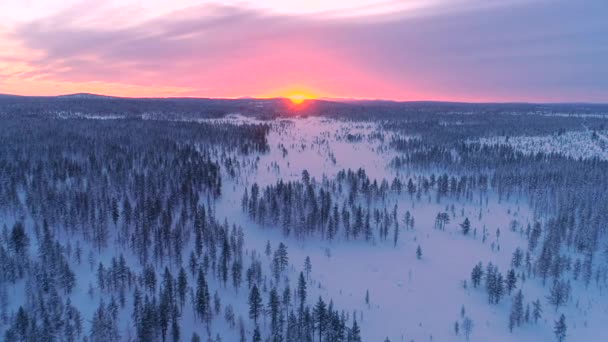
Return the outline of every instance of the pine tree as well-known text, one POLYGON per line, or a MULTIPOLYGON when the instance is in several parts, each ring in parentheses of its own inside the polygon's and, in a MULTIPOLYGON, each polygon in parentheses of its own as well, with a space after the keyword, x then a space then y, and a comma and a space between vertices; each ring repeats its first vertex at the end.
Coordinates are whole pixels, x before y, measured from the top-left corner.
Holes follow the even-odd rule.
POLYGON ((549 274, 551 263, 553 257, 551 248, 548 242, 543 244, 541 253, 537 261, 536 266, 537 272, 541 275, 543 282, 544 286, 546 279, 549 274))
POLYGON ((400 233, 399 224, 398 222, 395 218, 394 222, 393 227, 394 225, 393 238, 393 243, 394 247, 396 247, 399 239, 399 231, 400 233))
POLYGON ((185 303, 188 286, 187 276, 186 273, 185 268, 181 267, 178 275, 177 288, 178 295, 180 303, 180 308, 181 306, 182 310, 185 303))
POLYGON ((506 286, 508 294, 510 295, 513 289, 517 288, 516 287, 517 277, 516 279, 515 271, 512 269, 510 269, 507 274, 506 286))
POLYGON ((228 238, 226 233, 223 238, 222 245, 222 250, 220 260, 220 269, 221 279, 225 286, 228 284, 229 265, 231 257, 231 249, 228 238))
POLYGON ((319 336, 319 341, 322 341, 322 335, 325 330, 327 323, 327 308, 325 303, 320 296, 314 308, 313 313, 314 321, 316 324, 319 336))
POLYGON ((509 328, 512 332, 514 325, 521 326, 523 319, 524 312, 523 311, 523 295, 520 289, 514 297, 509 318, 509 328))
POLYGON ((281 314, 280 301, 278 293, 274 286, 270 291, 267 306, 267 312, 269 312, 271 317, 271 340, 274 342, 280 342, 282 339, 282 327, 280 323, 281 319, 281 314))
POLYGON ((300 307, 300 314, 302 314, 304 308, 305 300, 306 302, 307 291, 306 280, 305 282, 304 276, 302 272, 300 272, 300 276, 299 276, 297 293, 299 301, 300 307))
POLYGON ((271 245, 269 240, 268 239, 265 247, 265 254, 269 259, 272 253, 272 250, 271 245))
POLYGON ((469 341, 471 333, 472 333, 473 327, 474 326, 473 322, 469 317, 465 317, 465 318, 463 321, 462 327, 467 341, 469 341))
POLYGON ((518 247, 517 247, 513 254, 512 261, 511 263, 514 268, 518 268, 522 265, 523 257, 523 251, 518 247))
POLYGON ((177 305, 173 305, 173 311, 171 317, 171 334, 173 342, 179 342, 181 334, 180 329, 180 325, 178 320, 179 316, 177 305))
POLYGON ((15 254, 21 257, 25 256, 27 251, 27 247, 29 246, 29 238, 25 230, 25 228, 22 222, 18 221, 13 226, 10 236, 10 245, 15 252, 15 254))
POLYGON ((249 317, 254 320, 255 325, 257 326, 257 321, 259 316, 262 312, 262 301, 257 285, 253 285, 249 297, 249 317))
POLYGON ((360 330, 356 320, 356 318, 353 322, 352 328, 350 330, 348 336, 348 342, 362 342, 362 340, 360 334, 360 330))
POLYGON ((242 263, 237 259, 235 259, 232 266, 232 277, 234 289, 238 291, 240 287, 242 280, 242 263))
POLYGON ((286 338, 285 342, 299 342, 298 325, 297 318, 293 312, 290 312, 287 321, 286 338))
POLYGON ((539 222, 535 222, 533 226, 533 228, 530 235, 528 246, 528 251, 532 253, 538 244, 538 241, 540 237, 542 232, 541 225, 539 222))
POLYGON ((287 317, 289 312, 291 301, 291 290, 288 284, 287 284, 283 291, 282 298, 282 303, 285 317, 287 317))
POLYGON ((195 303, 196 311, 199 316, 203 322, 210 322, 211 318, 211 303, 210 296, 207 283, 205 279, 204 273, 202 267, 198 274, 197 286, 195 303))
POLYGON ((304 267, 306 274, 306 278, 309 279, 311 271, 312 271, 312 266, 311 261, 309 256, 307 256, 304 263, 304 267))
POLYGON ((571 289, 570 288, 570 284, 562 280, 555 280, 550 291, 550 295, 547 298, 550 304, 555 305, 556 313, 560 305, 564 305, 569 299, 571 289))
POLYGON ((504 284, 504 280, 502 274, 499 272, 497 272, 497 276, 495 278, 495 283, 494 287, 495 295, 495 304, 497 304, 500 300, 504 294, 504 289, 505 291, 504 284))
POLYGON ((554 331, 554 335, 555 333, 558 342, 562 342, 565 340, 566 336, 567 328, 564 314, 561 314, 559 320, 555 322, 554 331))
POLYGON ((473 269, 471 273, 471 280, 475 288, 479 286, 484 272, 483 271, 483 267, 481 262, 479 262, 473 269))
POLYGON ((542 319, 542 308, 541 303, 539 299, 537 299, 537 300, 533 302, 533 313, 534 321, 536 324, 541 317, 542 319))
POLYGON ((470 222, 468 218, 465 218, 465 219, 460 225, 462 233, 466 236, 469 232, 471 228, 471 226, 470 222))
POLYGON ((259 328, 256 323, 254 330, 252 338, 252 342, 260 342, 262 341, 261 334, 259 328))

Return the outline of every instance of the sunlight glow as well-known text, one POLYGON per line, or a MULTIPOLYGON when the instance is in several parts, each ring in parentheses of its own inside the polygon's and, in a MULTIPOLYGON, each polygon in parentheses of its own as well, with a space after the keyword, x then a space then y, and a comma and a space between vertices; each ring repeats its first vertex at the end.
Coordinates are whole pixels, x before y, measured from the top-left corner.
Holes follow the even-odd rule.
POLYGON ((293 95, 288 95, 287 98, 294 104, 299 105, 297 104, 301 104, 306 100, 310 100, 308 99, 314 98, 303 94, 291 94, 293 95))

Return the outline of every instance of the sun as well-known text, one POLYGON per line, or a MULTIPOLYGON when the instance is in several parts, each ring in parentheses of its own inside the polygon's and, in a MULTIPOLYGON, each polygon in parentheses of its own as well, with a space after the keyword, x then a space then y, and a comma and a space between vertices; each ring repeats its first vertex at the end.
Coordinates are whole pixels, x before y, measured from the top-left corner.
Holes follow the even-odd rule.
POLYGON ((287 87, 278 88, 268 92, 260 96, 263 98, 279 98, 284 100, 293 109, 300 109, 305 107, 308 102, 312 100, 316 100, 322 97, 326 97, 325 95, 321 96, 318 94, 323 94, 318 91, 307 87, 299 86, 291 86, 287 87))
POLYGON ((290 94, 292 95, 288 95, 287 97, 292 103, 297 105, 301 104, 306 100, 312 99, 310 98, 312 97, 302 94, 290 94))

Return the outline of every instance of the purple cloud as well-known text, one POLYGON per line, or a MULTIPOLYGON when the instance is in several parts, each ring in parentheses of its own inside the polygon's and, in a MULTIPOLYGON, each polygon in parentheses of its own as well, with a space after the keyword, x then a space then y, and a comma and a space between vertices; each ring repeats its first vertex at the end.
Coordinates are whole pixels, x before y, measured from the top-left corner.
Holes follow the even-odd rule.
POLYGON ((170 14, 127 27, 105 27, 98 22, 89 26, 76 25, 73 11, 21 25, 11 35, 29 49, 42 52, 44 57, 26 60, 36 69, 30 74, 61 80, 122 82, 134 84, 182 86, 202 90, 198 95, 223 96, 256 95, 294 82, 318 88, 335 95, 376 98, 523 101, 608 101, 608 24, 605 15, 608 11, 608 3, 601 0, 577 2, 563 0, 553 1, 540 0, 527 2, 511 1, 489 6, 485 2, 469 1, 463 7, 445 6, 418 11, 365 17, 340 18, 317 15, 301 16, 272 14, 258 9, 221 6, 201 6, 170 14))

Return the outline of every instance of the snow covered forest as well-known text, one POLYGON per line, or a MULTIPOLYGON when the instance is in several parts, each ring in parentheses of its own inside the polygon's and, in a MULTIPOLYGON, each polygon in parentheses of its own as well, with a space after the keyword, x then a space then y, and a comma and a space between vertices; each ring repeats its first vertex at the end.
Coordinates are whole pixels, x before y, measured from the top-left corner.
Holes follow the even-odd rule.
POLYGON ((297 109, 281 100, 128 99, 88 97, 33 98, 0 96, 0 339, 4 341, 209 341, 332 342, 385 341, 608 341, 608 294, 608 106, 562 105, 354 102, 309 101, 297 109))

